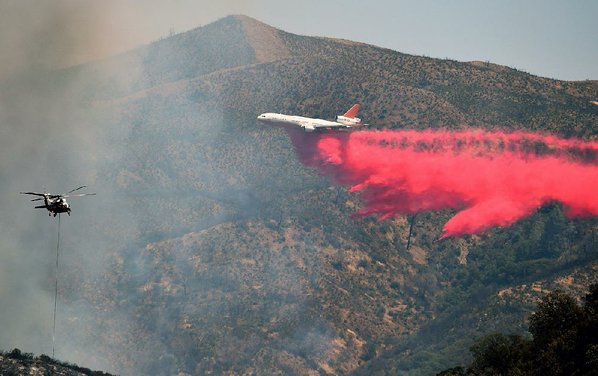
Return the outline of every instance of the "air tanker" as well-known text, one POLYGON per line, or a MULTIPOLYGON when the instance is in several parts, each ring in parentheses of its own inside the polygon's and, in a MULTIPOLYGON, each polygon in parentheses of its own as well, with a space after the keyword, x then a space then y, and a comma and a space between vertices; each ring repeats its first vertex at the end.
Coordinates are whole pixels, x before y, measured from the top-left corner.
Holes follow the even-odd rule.
POLYGON ((326 130, 345 130, 351 128, 357 128, 366 125, 361 123, 361 119, 356 117, 358 111, 360 107, 359 104, 355 104, 345 113, 336 117, 334 121, 298 116, 275 113, 264 113, 258 116, 257 120, 266 124, 285 127, 302 129, 307 132, 321 131, 326 130))

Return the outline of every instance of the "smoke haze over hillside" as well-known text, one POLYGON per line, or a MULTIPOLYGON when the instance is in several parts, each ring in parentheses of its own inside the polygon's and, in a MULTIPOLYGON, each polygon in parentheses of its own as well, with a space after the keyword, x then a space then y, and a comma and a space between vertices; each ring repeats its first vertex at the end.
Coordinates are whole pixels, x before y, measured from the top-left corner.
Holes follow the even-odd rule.
MULTIPOLYGON (((136 261, 149 239, 159 239, 165 233, 180 233, 191 226, 209 226, 229 219, 233 210, 219 206, 221 196, 247 212, 257 205, 228 187, 211 195, 196 193, 173 177, 176 166, 157 169, 155 162, 182 151, 184 147, 165 149, 162 125, 175 120, 164 115, 173 109, 182 113, 187 131, 208 144, 219 143, 224 122, 222 111, 216 103, 208 111, 192 102, 152 106, 152 110, 136 112, 129 107, 115 109, 93 99, 100 93, 109 96, 151 86, 145 70, 155 68, 141 58, 142 52, 132 52, 122 64, 117 58, 81 68, 57 70, 126 47, 129 40, 110 29, 111 15, 129 17, 141 3, 60 1, 51 3, 26 2, 0 5, 0 48, 14 53, 0 53, 0 157, 0 207, 4 208, 0 221, 0 300, 9 303, 0 305, 0 350, 17 348, 38 354, 52 354, 52 319, 58 218, 48 217, 46 210, 33 208, 30 196, 18 195, 22 191, 62 193, 84 184, 98 196, 68 199, 73 210, 71 217, 62 214, 58 295, 56 357, 97 369, 137 374, 141 367, 156 368, 154 352, 126 352, 124 347, 139 338, 134 333, 145 326, 146 319, 131 311, 141 306, 115 307, 114 287, 108 279, 119 275, 119 263, 126 248, 136 261), (172 211, 172 207, 180 204, 185 209, 172 211), (116 362, 114 353, 123 354, 116 362)), ((210 187, 224 185, 210 165, 199 159, 192 169, 182 166, 178 171, 201 177, 197 185, 210 187)), ((154 54, 162 65, 152 71, 159 77, 175 69, 160 50, 154 54)), ((147 272, 134 262, 123 269, 121 276, 136 272, 141 274, 139 284, 146 284, 147 272)), ((165 327, 179 317, 160 310, 158 328, 165 327)), ((158 334, 150 331, 154 351, 168 351, 158 334)), ((119 292, 122 301, 135 301, 138 290, 119 292)), ((239 63, 233 59, 214 63, 229 64, 239 63)), ((163 363, 169 371, 173 364, 163 363)))
MULTIPOLYGON (((98 197, 69 199, 73 212, 71 217, 62 216, 56 356, 76 362, 89 361, 95 347, 88 334, 81 331, 80 323, 98 313, 82 300, 73 303, 71 299, 83 290, 75 287, 86 278, 92 279, 105 271, 106 251, 113 249, 135 230, 136 223, 126 210, 115 211, 115 207, 126 208, 127 204, 114 195, 113 186, 97 179, 99 169, 119 156, 126 129, 113 129, 108 116, 90 107, 81 96, 81 89, 96 79, 95 75, 75 76, 65 79, 50 71, 103 55, 118 38, 106 32, 109 9, 95 2, 62 1, 52 2, 20 1, 0 3, 0 206, 4 209, 0 218, 0 299, 0 347, 5 350, 17 347, 28 352, 52 354, 52 318, 54 291, 54 269, 57 235, 57 219, 49 217, 44 209, 32 209, 40 203, 30 202, 31 196, 18 195, 20 191, 63 193, 84 184, 90 186, 87 192, 98 192, 98 197), (109 237, 105 237, 105 230, 126 222, 127 227, 109 237), (65 317, 78 318, 76 322, 66 321, 65 317)), ((91 361, 98 368, 108 369, 113 366, 99 355, 91 361)))
POLYGON ((40 2, 33 0, 5 1, 0 3, 0 81, 15 75, 28 74, 32 72, 63 68, 111 56, 167 36, 172 33, 195 28, 225 15, 246 12, 253 8, 252 1, 228 0, 220 2, 190 1, 179 2, 175 7, 171 2, 134 0, 108 0, 100 2, 92 1, 61 0, 49 2, 40 2))

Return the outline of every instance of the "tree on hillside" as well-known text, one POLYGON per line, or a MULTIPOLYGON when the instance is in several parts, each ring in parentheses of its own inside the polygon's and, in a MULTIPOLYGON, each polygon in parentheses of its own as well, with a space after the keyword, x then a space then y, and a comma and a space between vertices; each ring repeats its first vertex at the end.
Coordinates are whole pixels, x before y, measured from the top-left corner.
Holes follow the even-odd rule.
POLYGON ((574 298, 558 290, 550 293, 542 298, 535 313, 531 315, 529 330, 534 339, 528 339, 522 336, 515 335, 491 334, 477 341, 470 349, 475 359, 467 368, 459 367, 448 369, 438 374, 443 376, 456 375, 572 375, 598 375, 598 284, 593 284, 585 298, 583 305, 579 305, 574 298))
POLYGON ((483 338, 475 344, 470 349, 474 356, 474 360, 468 369, 468 374, 481 375, 525 374, 524 370, 529 369, 529 362, 531 347, 529 341, 522 336, 516 335, 491 334, 483 338))
POLYGON ((530 332, 533 336, 534 361, 538 370, 543 374, 553 374, 572 375, 583 363, 584 353, 577 345, 581 335, 580 330, 585 322, 584 311, 571 296, 559 291, 555 291, 545 296, 539 304, 538 309, 530 318, 530 332))

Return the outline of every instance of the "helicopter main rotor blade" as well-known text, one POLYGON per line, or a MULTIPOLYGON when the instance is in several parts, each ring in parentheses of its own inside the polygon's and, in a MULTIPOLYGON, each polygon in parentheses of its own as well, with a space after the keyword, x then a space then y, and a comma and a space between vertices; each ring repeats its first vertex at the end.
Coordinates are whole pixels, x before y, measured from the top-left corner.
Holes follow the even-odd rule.
POLYGON ((64 195, 63 196, 63 197, 67 197, 65 195, 69 194, 76 191, 86 187, 84 184, 83 186, 81 186, 68 192, 64 195))
POLYGON ((30 200, 32 201, 40 201, 44 199, 42 198, 37 198, 35 199, 30 200))
POLYGON ((82 193, 84 194, 67 195, 60 196, 64 198, 74 197, 78 197, 85 196, 96 195, 96 193, 82 193))
POLYGON ((44 197, 46 194, 44 193, 28 192, 18 192, 21 194, 33 195, 40 196, 44 197))

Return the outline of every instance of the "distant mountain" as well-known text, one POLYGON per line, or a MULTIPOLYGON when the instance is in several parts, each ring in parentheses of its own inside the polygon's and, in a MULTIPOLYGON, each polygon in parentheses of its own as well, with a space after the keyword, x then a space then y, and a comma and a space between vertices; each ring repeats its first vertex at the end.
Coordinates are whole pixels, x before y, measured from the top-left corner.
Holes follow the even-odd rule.
POLYGON ((84 261, 72 261, 65 275, 63 297, 71 330, 79 334, 81 347, 92 342, 96 358, 110 359, 112 370, 124 374, 377 374, 429 374, 467 361, 461 358, 474 338, 495 330, 523 332, 530 305, 545 290, 563 286, 579 297, 597 276, 598 220, 566 220, 559 205, 544 206, 537 214, 511 227, 491 230, 486 235, 436 241, 450 211, 417 215, 410 249, 406 248, 411 218, 403 217, 380 222, 373 218, 350 218, 360 205, 358 198, 301 165, 285 132, 256 124, 256 115, 269 110, 331 119, 354 103, 362 103, 361 117, 375 129, 474 128, 550 132, 565 137, 596 139, 598 131, 597 81, 577 82, 556 81, 489 63, 452 61, 415 56, 351 41, 288 34, 245 16, 230 16, 212 24, 167 38, 112 58, 58 72, 45 80, 84 110, 80 126, 97 135, 98 149, 84 150, 86 173, 93 174, 97 189, 119 204, 103 201, 89 214, 95 242, 87 240, 82 248, 102 257, 98 273, 90 273, 84 261))

